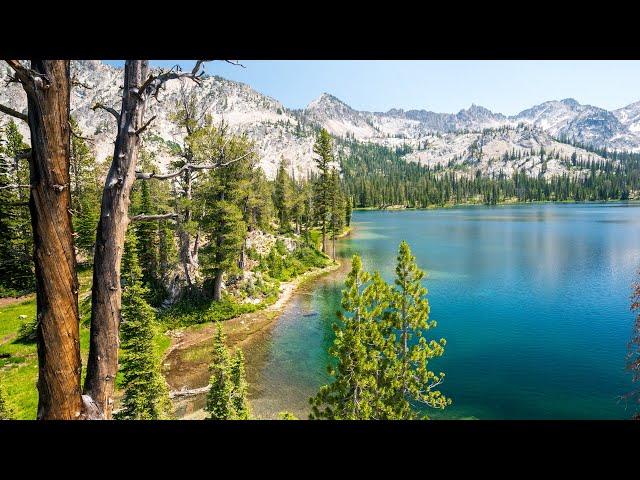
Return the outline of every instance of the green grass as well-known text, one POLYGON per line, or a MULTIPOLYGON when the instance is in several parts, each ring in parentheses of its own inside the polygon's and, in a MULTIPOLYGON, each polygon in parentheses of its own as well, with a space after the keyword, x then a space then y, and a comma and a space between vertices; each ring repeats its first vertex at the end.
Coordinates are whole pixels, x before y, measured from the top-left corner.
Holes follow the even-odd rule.
MULTIPOLYGON (((7 394, 7 400, 14 413, 15 418, 21 420, 36 419, 38 396, 36 384, 38 375, 37 347, 35 342, 29 343, 16 342, 17 333, 22 323, 33 318, 36 313, 36 298, 30 300, 0 308, 0 358, 0 376, 7 394), (27 319, 19 319, 20 315, 26 315, 27 319)), ((89 293, 92 279, 91 269, 82 269, 78 274, 80 289, 79 293, 81 318, 80 331, 80 348, 83 365, 82 376, 83 382, 86 372, 86 364, 88 355, 90 334, 88 320, 90 315, 91 301, 89 293)), ((170 345, 171 339, 164 333, 162 328, 158 326, 157 334, 154 339, 157 355, 163 355, 170 345)), ((116 385, 119 385, 120 375, 116 379, 116 385)))
POLYGON ((259 304, 238 303, 228 296, 224 296, 221 301, 214 301, 210 299, 186 299, 179 302, 161 313, 159 319, 165 331, 176 328, 219 321, 225 321, 245 313, 250 313, 263 308, 267 305, 267 301, 259 304))

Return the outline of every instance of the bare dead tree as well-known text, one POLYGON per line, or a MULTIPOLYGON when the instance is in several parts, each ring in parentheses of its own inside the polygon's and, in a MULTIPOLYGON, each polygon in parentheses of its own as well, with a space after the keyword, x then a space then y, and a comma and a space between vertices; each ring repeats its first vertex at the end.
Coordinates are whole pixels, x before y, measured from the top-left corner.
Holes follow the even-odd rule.
POLYGON ((37 419, 78 419, 86 416, 80 389, 81 364, 79 342, 78 286, 70 209, 69 169, 70 161, 70 62, 66 60, 32 60, 29 68, 19 60, 5 60, 15 74, 9 81, 19 83, 26 93, 28 102, 28 116, 6 107, 0 107, 2 112, 28 122, 31 136, 29 202, 34 243, 34 258, 36 278, 37 316, 37 345, 39 365, 38 387, 39 397, 37 419))
POLYGON ((191 72, 182 72, 179 67, 156 74, 149 71, 148 60, 127 60, 125 64, 121 112, 98 103, 93 108, 106 110, 117 119, 118 126, 113 159, 106 179, 102 197, 100 218, 96 236, 93 276, 90 351, 84 390, 97 406, 102 418, 110 419, 112 415, 114 385, 118 364, 119 331, 121 300, 120 267, 124 245, 125 233, 129 222, 128 211, 131 190, 136 177, 136 167, 141 135, 151 122, 143 119, 150 98, 156 98, 166 82, 173 79, 188 78, 199 84, 203 73, 200 69, 203 61, 198 61, 191 72))

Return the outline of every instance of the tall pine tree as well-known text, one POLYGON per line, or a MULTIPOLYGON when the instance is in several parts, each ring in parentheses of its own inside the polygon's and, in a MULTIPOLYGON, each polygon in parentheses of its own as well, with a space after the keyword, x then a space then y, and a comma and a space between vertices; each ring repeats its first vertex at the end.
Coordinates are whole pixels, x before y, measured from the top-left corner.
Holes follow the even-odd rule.
POLYGON ((438 340, 427 340, 426 333, 437 325, 434 320, 429 320, 430 307, 426 297, 427 289, 422 286, 421 282, 425 274, 419 269, 407 243, 402 241, 399 248, 394 285, 390 298, 390 323, 395 332, 395 353, 392 366, 386 372, 390 390, 395 392, 393 403, 394 417, 405 419, 415 418, 413 405, 420 404, 433 408, 442 409, 451 404, 451 400, 443 395, 437 388, 444 381, 445 373, 436 374, 428 368, 428 360, 444 355, 445 338, 438 340))
POLYGON ((32 290, 35 286, 32 252, 33 248, 33 242, 28 204, 30 178, 28 162, 24 157, 24 152, 29 148, 12 119, 4 129, 4 138, 0 138, 0 188, 0 213, 0 291, 5 290, 9 293, 19 293, 32 290))
POLYGON ((155 350, 153 339, 154 335, 155 313, 145 299, 148 290, 142 285, 142 274, 137 255, 136 235, 130 230, 126 234, 125 251, 123 256, 121 280, 123 284, 122 309, 122 321, 120 332, 122 353, 119 367, 123 377, 122 385, 125 393, 122 402, 122 409, 117 413, 116 418, 123 419, 139 419, 148 420, 172 418, 172 406, 168 393, 168 386, 160 370, 160 359, 155 350))
POLYGON ((331 200, 331 192, 332 188, 331 184, 330 173, 331 164, 333 161, 333 146, 331 137, 326 129, 321 129, 317 136, 313 149, 314 153, 318 156, 314 159, 319 173, 315 185, 314 211, 321 228, 322 238, 322 251, 326 253, 326 242, 327 224, 329 219, 331 200))
POLYGON ((310 418, 339 420, 344 419, 357 420, 386 418, 386 410, 384 400, 390 395, 385 391, 380 372, 384 364, 385 340, 380 329, 387 305, 389 295, 388 288, 379 275, 372 276, 363 270, 360 257, 355 255, 352 260, 352 268, 346 279, 341 301, 342 311, 338 312, 339 324, 334 324, 335 340, 328 353, 337 361, 328 367, 328 371, 333 380, 330 384, 323 386, 315 397, 311 399, 312 410, 310 418))

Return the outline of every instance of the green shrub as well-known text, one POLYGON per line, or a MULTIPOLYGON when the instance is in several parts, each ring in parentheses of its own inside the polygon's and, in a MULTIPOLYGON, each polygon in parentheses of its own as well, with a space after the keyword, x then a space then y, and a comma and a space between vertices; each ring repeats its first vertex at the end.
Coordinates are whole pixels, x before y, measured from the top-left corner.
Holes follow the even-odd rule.
POLYGON ((19 328, 17 333, 16 342, 21 343, 31 343, 35 342, 36 338, 37 324, 37 318, 35 317, 29 320, 22 322, 19 328))
POLYGON ((262 308, 261 304, 256 305, 252 304, 242 303, 235 302, 229 295, 223 297, 220 301, 214 301, 206 299, 196 300, 183 300, 162 312, 159 317, 161 322, 165 327, 170 329, 192 325, 218 321, 224 321, 238 316, 245 313, 250 313, 262 308))
POLYGON ((283 242, 279 240, 272 248, 267 256, 262 259, 260 263, 260 269, 268 273, 270 277, 274 278, 281 281, 288 281, 314 268, 321 268, 325 266, 329 263, 329 258, 314 248, 308 245, 302 245, 290 253, 286 249, 283 242))

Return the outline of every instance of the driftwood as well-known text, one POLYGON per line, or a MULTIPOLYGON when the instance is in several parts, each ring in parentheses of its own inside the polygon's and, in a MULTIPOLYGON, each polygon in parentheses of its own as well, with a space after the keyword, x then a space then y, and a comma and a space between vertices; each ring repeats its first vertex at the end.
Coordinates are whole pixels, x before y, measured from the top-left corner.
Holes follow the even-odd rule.
POLYGON ((168 394, 170 399, 185 397, 193 396, 204 393, 208 392, 210 388, 210 385, 206 385, 208 386, 192 389, 186 389, 184 388, 180 390, 172 391, 168 394))

